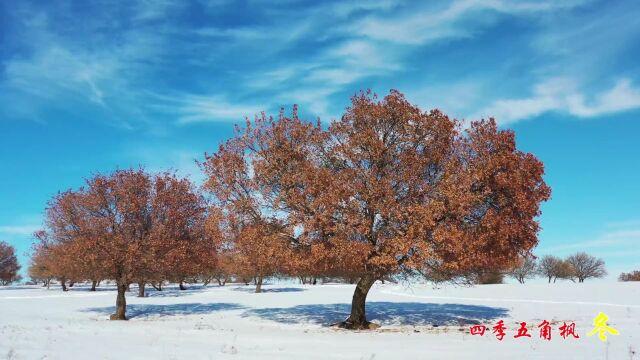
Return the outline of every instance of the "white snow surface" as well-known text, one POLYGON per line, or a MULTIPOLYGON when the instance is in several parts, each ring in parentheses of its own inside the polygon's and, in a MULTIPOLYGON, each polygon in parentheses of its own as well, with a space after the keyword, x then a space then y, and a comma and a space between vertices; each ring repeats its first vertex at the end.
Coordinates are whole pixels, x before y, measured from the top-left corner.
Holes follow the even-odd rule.
POLYGON ((311 285, 272 284, 264 286, 265 293, 255 294, 252 286, 236 285, 202 287, 194 285, 184 292, 172 287, 160 292, 149 290, 147 298, 137 298, 135 285, 127 296, 129 321, 108 321, 108 315, 114 311, 115 293, 113 287, 103 287, 91 293, 87 287, 77 286, 65 294, 57 287, 21 286, 0 288, 0 359, 321 359, 640 359, 640 283, 563 283, 552 284, 511 284, 468 287, 418 285, 375 284, 368 296, 367 313, 369 319, 383 326, 376 331, 347 331, 328 326, 347 317, 354 286, 333 284, 311 285), (596 336, 585 336, 593 328, 592 321, 600 311, 609 316, 608 324, 619 331, 620 335, 610 335, 605 343, 596 336), (575 322, 579 339, 560 338, 558 327, 564 322, 575 322), (547 319, 552 325, 552 338, 549 342, 539 337, 538 324, 547 319), (507 327, 505 340, 498 341, 490 328, 502 319, 507 327), (469 326, 478 322, 489 328, 483 337, 470 335, 469 326), (531 338, 512 338, 522 321, 527 322, 531 338))

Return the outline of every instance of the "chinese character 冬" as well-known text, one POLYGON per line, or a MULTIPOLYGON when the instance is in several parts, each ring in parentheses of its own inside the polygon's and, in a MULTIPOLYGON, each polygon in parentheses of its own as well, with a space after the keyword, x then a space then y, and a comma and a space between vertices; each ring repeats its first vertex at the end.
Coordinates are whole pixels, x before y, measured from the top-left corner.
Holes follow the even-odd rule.
POLYGON ((526 327, 526 322, 521 322, 520 325, 520 329, 519 327, 518 332, 515 336, 514 334, 514 338, 525 337, 531 337, 531 335, 526 331, 528 331, 526 327))
POLYGON ((598 332, 598 336, 601 341, 606 342, 607 338, 606 331, 614 335, 618 335, 619 331, 607 325, 606 323, 609 319, 608 316, 601 312, 597 316, 593 321, 593 325, 596 327, 592 331, 587 334, 587 336, 591 336, 598 332))
POLYGON ((486 328, 486 326, 482 325, 475 325, 470 327, 470 331, 471 335, 478 335, 483 336, 485 332, 486 328))
POLYGON ((567 325, 567 323, 563 321, 563 325, 559 327, 560 332, 560 336, 564 338, 565 339, 570 335, 574 337, 575 338, 579 338, 579 337, 575 332, 575 323, 572 322, 571 324, 567 325))
POLYGON ((500 341, 502 341, 505 335, 506 335, 504 331, 507 328, 504 326, 504 322, 505 321, 501 320, 494 326, 493 327, 493 333, 496 334, 496 338, 500 341))
POLYGON ((549 341, 551 340, 551 328, 550 324, 547 320, 543 320, 543 321, 538 327, 540 330, 540 338, 549 341))

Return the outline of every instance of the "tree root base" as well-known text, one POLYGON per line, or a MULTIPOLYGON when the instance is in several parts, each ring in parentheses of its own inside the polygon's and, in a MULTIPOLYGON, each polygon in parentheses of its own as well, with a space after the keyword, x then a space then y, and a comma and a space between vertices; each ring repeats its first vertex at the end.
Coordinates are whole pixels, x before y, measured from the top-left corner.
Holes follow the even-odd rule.
POLYGON ((334 326, 342 329, 353 330, 374 330, 380 328, 380 325, 375 323, 370 322, 360 323, 355 323, 348 321, 343 321, 332 325, 334 326))
POLYGON ((116 314, 112 314, 111 316, 110 314, 110 320, 129 320, 125 317, 121 317, 116 314))

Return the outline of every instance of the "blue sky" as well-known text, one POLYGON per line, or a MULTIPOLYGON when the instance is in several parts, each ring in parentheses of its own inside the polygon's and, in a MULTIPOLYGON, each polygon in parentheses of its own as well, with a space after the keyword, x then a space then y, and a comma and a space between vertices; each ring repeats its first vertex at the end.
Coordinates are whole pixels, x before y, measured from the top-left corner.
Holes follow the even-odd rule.
POLYGON ((415 2, 390 0, 374 1, 147 1, 37 2, 0 0, 0 215, 0 239, 15 244, 26 267, 32 232, 40 227, 46 201, 58 191, 77 187, 93 173, 141 165, 152 171, 171 168, 200 182, 202 177, 194 162, 232 134, 233 124, 262 110, 275 115, 279 107, 298 103, 304 116, 328 121, 339 116, 356 90, 370 88, 382 95, 394 87, 425 109, 439 108, 460 120, 494 116, 502 127, 515 130, 519 147, 535 154, 546 164, 546 180, 553 189, 552 199, 542 207, 540 244, 535 254, 566 255, 581 249, 605 258, 613 279, 621 272, 640 268, 640 141, 640 5, 635 1, 472 1, 415 2))

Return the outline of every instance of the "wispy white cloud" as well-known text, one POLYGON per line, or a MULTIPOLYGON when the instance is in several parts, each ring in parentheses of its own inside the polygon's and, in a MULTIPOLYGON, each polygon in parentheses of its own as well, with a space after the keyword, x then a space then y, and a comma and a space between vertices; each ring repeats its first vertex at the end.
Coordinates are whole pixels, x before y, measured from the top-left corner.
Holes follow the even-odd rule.
POLYGON ((174 171, 180 176, 187 177, 196 183, 201 184, 204 179, 204 175, 197 165, 196 161, 202 161, 204 157, 204 151, 200 152, 192 149, 151 145, 129 144, 123 153, 114 154, 118 160, 126 159, 125 167, 133 167, 144 166, 146 170, 152 173, 157 173, 167 171, 174 171))
POLYGON ((578 89, 577 82, 566 78, 553 78, 537 84, 534 88, 531 96, 523 98, 499 99, 470 117, 471 119, 494 117, 502 125, 538 116, 544 113, 554 111, 566 113, 581 118, 587 118, 599 116, 640 108, 640 88, 634 87, 629 79, 621 79, 611 88, 592 96, 591 99, 578 89))
POLYGON ((26 225, 10 225, 0 226, 0 234, 8 235, 29 236, 33 234, 37 230, 41 229, 41 225, 30 224, 26 225))
POLYGON ((406 44, 422 44, 443 39, 471 37, 477 26, 485 25, 493 21, 486 12, 491 12, 516 15, 545 12, 560 8, 571 7, 581 3, 581 1, 570 1, 564 2, 542 1, 459 0, 453 1, 442 7, 435 6, 423 8, 418 11, 414 8, 395 16, 378 16, 365 18, 353 25, 351 29, 360 35, 376 39, 406 44))
POLYGON ((221 95, 210 95, 206 96, 180 93, 182 94, 167 95, 157 94, 152 95, 152 103, 148 105, 157 110, 163 111, 175 115, 177 124, 182 125, 207 122, 239 122, 245 117, 251 117, 256 114, 260 113, 263 109, 258 105, 244 104, 237 102, 232 102, 221 95))
POLYGON ((625 228, 610 230, 591 240, 565 243, 565 244, 546 247, 542 247, 538 250, 543 254, 554 254, 559 252, 564 253, 572 251, 579 251, 598 249, 598 251, 620 252, 635 249, 640 245, 640 228, 625 228))

